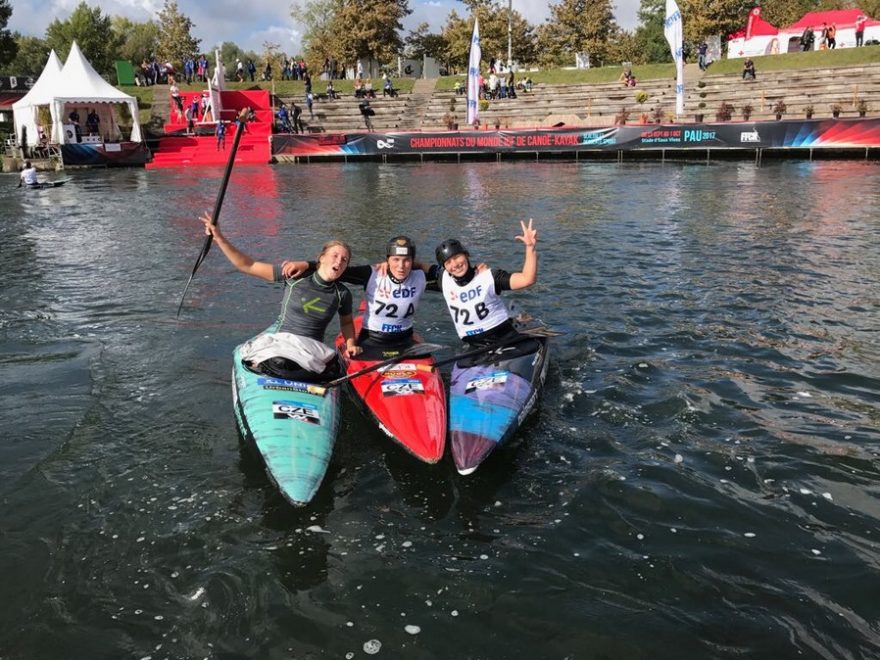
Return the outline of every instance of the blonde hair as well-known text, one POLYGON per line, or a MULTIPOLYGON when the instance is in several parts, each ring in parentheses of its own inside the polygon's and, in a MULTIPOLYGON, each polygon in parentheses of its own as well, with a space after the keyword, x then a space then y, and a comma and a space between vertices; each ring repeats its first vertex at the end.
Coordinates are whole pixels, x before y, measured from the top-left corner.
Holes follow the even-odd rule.
POLYGON ((341 247, 347 251, 349 263, 351 261, 352 253, 351 247, 345 242, 340 240, 333 239, 326 242, 322 247, 321 251, 318 256, 318 260, 319 262, 321 257, 334 247, 341 247))

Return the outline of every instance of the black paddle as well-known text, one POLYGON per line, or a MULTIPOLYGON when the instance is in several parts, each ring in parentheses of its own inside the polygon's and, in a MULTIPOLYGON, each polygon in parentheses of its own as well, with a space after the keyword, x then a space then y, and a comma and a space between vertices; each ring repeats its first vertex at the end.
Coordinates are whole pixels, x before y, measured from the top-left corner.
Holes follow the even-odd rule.
MULTIPOLYGON (((219 216, 222 205, 235 159, 235 155, 251 108, 244 108, 239 115, 239 121, 228 158, 220 188, 217 196, 211 217, 211 225, 218 225, 219 216)), ((207 235, 202 248, 184 288, 176 314, 178 318, 182 308, 188 288, 199 267, 206 257, 212 244, 213 235, 207 235)))
POLYGON ((308 391, 311 393, 323 396, 329 388, 335 387, 363 375, 380 369, 409 357, 426 354, 443 349, 444 345, 428 343, 419 343, 411 346, 401 351, 398 355, 376 363, 355 372, 328 382, 322 385, 310 385, 308 391))
POLYGON ((544 337, 558 336, 564 333, 551 330, 544 326, 536 326, 538 327, 518 329, 518 335, 514 337, 509 337, 494 343, 472 349, 448 358, 434 362, 433 368, 456 362, 459 360, 492 352, 505 347, 515 345, 529 339, 544 337))

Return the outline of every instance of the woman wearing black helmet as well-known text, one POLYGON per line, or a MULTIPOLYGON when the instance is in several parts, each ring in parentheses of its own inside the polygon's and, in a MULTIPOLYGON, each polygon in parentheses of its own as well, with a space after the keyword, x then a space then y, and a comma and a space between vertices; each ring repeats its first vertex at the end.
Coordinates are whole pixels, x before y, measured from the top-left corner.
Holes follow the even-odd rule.
POLYGON ((428 274, 428 289, 442 291, 459 337, 467 343, 478 345, 494 343, 517 334, 507 309, 500 297, 501 292, 529 287, 537 281, 537 255, 536 250, 537 232, 531 219, 527 223, 521 221, 522 234, 514 237, 525 245, 524 263, 520 272, 511 273, 498 269, 478 269, 471 264, 469 253, 458 239, 448 239, 437 246, 435 254, 438 265, 432 266, 428 274))
MULTIPOLYGON (((358 340, 365 353, 360 359, 370 359, 370 348, 386 349, 391 345, 399 347, 412 343, 413 318, 426 285, 426 274, 421 270, 413 270, 416 248, 414 243, 408 236, 400 235, 391 239, 386 245, 386 261, 378 265, 349 266, 340 278, 343 282, 363 286, 365 290, 365 306, 362 328, 358 340)), ((287 278, 305 274, 316 267, 315 262, 297 261, 284 261, 281 270, 287 278)))

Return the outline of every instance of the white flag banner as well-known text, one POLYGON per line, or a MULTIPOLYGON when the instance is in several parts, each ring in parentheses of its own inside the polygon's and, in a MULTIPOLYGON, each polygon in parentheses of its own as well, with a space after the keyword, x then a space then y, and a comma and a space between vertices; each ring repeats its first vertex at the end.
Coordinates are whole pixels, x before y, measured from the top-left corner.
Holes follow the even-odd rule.
POLYGON ((675 0, 666 0, 666 15, 664 23, 664 35, 670 47, 676 66, 676 114, 680 116, 684 114, 684 72, 683 49, 683 26, 681 13, 675 0))
POLYGON ((467 124, 472 125, 479 117, 479 108, 478 104, 480 91, 479 86, 481 54, 478 20, 475 16, 475 21, 471 44, 468 70, 467 89, 467 124))

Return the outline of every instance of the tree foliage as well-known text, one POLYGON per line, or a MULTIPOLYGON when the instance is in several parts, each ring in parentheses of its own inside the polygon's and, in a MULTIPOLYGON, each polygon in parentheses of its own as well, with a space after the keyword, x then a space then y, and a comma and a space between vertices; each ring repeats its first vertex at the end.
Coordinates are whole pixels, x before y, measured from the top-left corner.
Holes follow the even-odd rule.
POLYGON ((158 13, 158 19, 159 35, 156 54, 162 61, 169 61, 176 66, 181 66, 186 59, 197 54, 202 40, 193 37, 191 33, 194 25, 189 17, 181 13, 175 0, 165 0, 163 7, 158 13))
POLYGON ((9 0, 0 0, 0 67, 13 61, 16 56, 18 47, 17 42, 14 36, 7 28, 8 22, 12 14, 12 7, 9 0))
POLYGON ((291 10, 291 15, 303 28, 301 42, 305 56, 310 65, 321 63, 327 58, 338 59, 334 21, 336 14, 342 6, 342 0, 302 0, 293 4, 291 10))
POLYGON ((711 35, 718 35, 724 40, 730 34, 741 29, 745 24, 749 11, 755 4, 754 0, 682 0, 678 3, 683 17, 684 37, 685 41, 691 44, 698 44, 711 35))
POLYGON ((148 60, 157 50, 160 32, 159 27, 155 21, 135 22, 125 17, 114 16, 111 22, 113 30, 120 42, 119 53, 119 59, 124 59, 136 65, 140 64, 144 60, 148 60))
POLYGON ((252 59, 255 63, 259 60, 256 53, 252 51, 245 51, 233 42, 222 42, 219 47, 221 60, 223 63, 226 73, 226 77, 231 80, 235 78, 236 64, 236 59, 241 59, 242 63, 247 63, 248 59, 252 59))
POLYGON ((368 57, 380 63, 390 63, 403 49, 403 41, 401 37, 402 19, 411 13, 407 0, 342 0, 334 16, 332 26, 335 49, 339 59, 345 62, 352 62, 361 58, 368 57))
POLYGON ((50 50, 43 39, 38 37, 24 36, 18 33, 13 33, 17 50, 15 58, 10 62, 0 67, 0 75, 31 76, 38 76, 42 71, 47 61, 50 50))
MULTIPOLYGON (((471 16, 462 18, 453 10, 448 17, 442 33, 445 44, 444 58, 449 67, 459 70, 467 68, 474 23, 472 16, 479 17, 480 40, 483 59, 487 63, 493 57, 503 62, 507 61, 508 43, 508 8, 490 0, 470 0, 471 16)), ((510 15, 511 37, 511 56, 513 60, 522 63, 535 61, 535 30, 515 9, 510 15)))
POLYGON ((612 45, 619 33, 619 29, 614 18, 612 0, 562 0, 557 4, 550 4, 552 29, 540 31, 539 49, 545 57, 562 64, 574 65, 576 53, 584 52, 589 53, 591 65, 600 65, 608 61, 612 50, 612 45))
POLYGON ((83 0, 65 21, 54 19, 49 25, 46 31, 46 44, 49 49, 54 49, 61 60, 65 61, 74 41, 78 44, 83 54, 97 71, 104 76, 109 76, 114 70, 114 62, 118 55, 119 41, 111 27, 111 19, 109 15, 103 15, 99 7, 91 8, 83 0))
POLYGON ((446 41, 441 34, 435 34, 430 32, 430 27, 428 23, 424 22, 418 25, 416 30, 410 31, 404 41, 404 55, 409 58, 414 59, 421 59, 426 56, 443 61, 446 48, 446 41))
POLYGON ((634 37, 638 53, 631 61, 638 64, 672 62, 672 54, 664 34, 665 0, 641 0, 638 16, 640 22, 634 33, 634 37))

